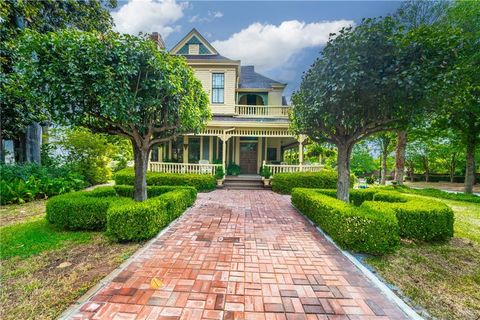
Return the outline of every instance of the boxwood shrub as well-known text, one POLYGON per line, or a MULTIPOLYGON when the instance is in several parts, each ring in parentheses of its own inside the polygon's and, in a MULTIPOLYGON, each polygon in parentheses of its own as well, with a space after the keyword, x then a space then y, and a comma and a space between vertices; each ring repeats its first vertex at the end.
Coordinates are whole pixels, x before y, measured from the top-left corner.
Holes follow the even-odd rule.
POLYGON ((188 207, 192 205, 196 197, 196 190, 193 188, 178 188, 167 191, 160 195, 150 198, 143 202, 134 202, 111 206, 107 212, 107 220, 106 233, 108 237, 116 241, 124 242, 125 241, 136 241, 148 239, 154 236, 169 223, 183 213, 188 207))
POLYGON ((133 202, 133 186, 116 186, 114 187, 101 187, 89 192, 83 191, 57 196, 49 200, 47 204, 47 220, 61 228, 73 230, 107 230, 107 235, 115 241, 133 241, 151 238, 171 221, 182 214, 186 208, 192 205, 196 199, 197 191, 194 187, 174 186, 156 186, 146 187, 150 198, 143 202, 133 202))
MULTIPOLYGON (((309 188, 328 189, 332 189, 336 188, 337 178, 338 176, 336 171, 330 170, 323 170, 319 172, 307 172, 289 173, 285 173, 275 174, 272 179, 272 190, 279 193, 286 194, 290 194, 293 188, 309 188)), ((353 185, 354 177, 352 176, 351 181, 352 187, 353 185)))
POLYGON ((335 198, 321 193, 314 189, 295 188, 292 193, 292 202, 294 206, 330 235, 334 241, 342 247, 356 251, 374 254, 381 254, 394 251, 399 244, 399 229, 394 215, 379 214, 375 211, 345 203, 335 198))
MULTIPOLYGON (((214 190, 216 187, 216 180, 214 176, 207 174, 177 174, 153 172, 147 172, 147 185, 152 186, 191 186, 196 188, 200 192, 204 192, 214 190)), ((134 173, 133 168, 126 168, 119 171, 115 174, 114 179, 117 185, 134 185, 134 173)))
POLYGON ((117 196, 101 196, 96 197, 95 194, 90 194, 84 191, 61 195, 52 198, 47 202, 46 209, 46 217, 48 221, 62 228, 70 230, 103 230, 106 222, 106 212, 112 203, 125 202, 133 202, 133 200, 126 198, 120 198, 117 196))

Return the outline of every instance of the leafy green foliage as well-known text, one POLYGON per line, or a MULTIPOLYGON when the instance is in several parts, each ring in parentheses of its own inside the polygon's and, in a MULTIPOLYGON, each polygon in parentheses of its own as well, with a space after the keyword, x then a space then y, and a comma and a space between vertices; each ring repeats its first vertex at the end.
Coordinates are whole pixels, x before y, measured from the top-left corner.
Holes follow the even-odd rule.
POLYGON ((0 196, 1 204, 18 203, 27 202, 33 200, 70 192, 84 188, 87 184, 82 176, 74 172, 69 167, 52 167, 40 166, 36 164, 14 165, 8 165, 0 164, 0 196))
MULTIPOLYGON (((196 188, 200 192, 210 191, 216 189, 216 178, 208 174, 176 174, 153 172, 149 172, 146 174, 147 186, 191 186, 196 188)), ((125 169, 121 170, 115 174, 114 179, 117 185, 134 185, 134 179, 135 177, 134 172, 130 167, 125 169)))
POLYGON ((351 165, 351 171, 357 176, 364 176, 371 173, 377 169, 374 159, 367 144, 365 143, 357 143, 353 148, 352 152, 351 165))
POLYGON ((117 206, 112 206, 107 213, 107 236, 116 241, 136 241, 148 239, 154 236, 169 223, 183 213, 188 207, 192 205, 196 197, 196 192, 192 192, 192 188, 178 188, 158 196, 154 196, 143 202, 138 202, 128 203, 117 206))
POLYGON ((151 238, 170 222, 179 216, 190 206, 195 202, 197 191, 192 187, 154 186, 148 188, 150 199, 143 202, 133 202, 134 186, 116 186, 114 187, 101 187, 89 192, 84 191, 58 196, 49 200, 47 204, 47 220, 60 228, 71 230, 106 230, 106 234, 112 239, 119 241, 136 241, 151 238))
POLYGON ((223 179, 225 175, 223 168, 223 166, 219 167, 216 168, 215 177, 218 181, 219 180, 223 179))
POLYGON ((235 176, 240 174, 241 173, 241 169, 240 166, 234 163, 230 163, 227 167, 226 171, 227 173, 227 175, 235 175, 235 176))
POLYGON ((318 192, 314 189, 295 188, 292 193, 292 204, 333 238, 337 244, 345 248, 360 252, 375 254, 382 254, 394 251, 398 247, 400 238, 399 239, 398 227, 394 215, 381 215, 374 211, 362 208, 359 208, 318 192))
POLYGON ((71 28, 88 31, 97 30, 104 33, 114 25, 108 9, 116 8, 116 0, 64 0, 60 1, 54 0, 30 1, 4 0, 0 7, 0 31, 2 38, 0 45, 1 56, 0 61, 2 76, 0 80, 2 91, 2 107, 0 111, 1 126, 0 124, 1 135, 3 139, 18 139, 19 135, 24 132, 25 128, 34 121, 42 121, 46 119, 45 111, 37 105, 25 103, 22 97, 22 90, 29 90, 23 86, 19 83, 19 75, 14 71, 13 66, 15 62, 14 56, 15 42, 21 34, 23 28, 26 27, 43 33, 60 29, 71 28))
POLYGON ((84 176, 91 185, 106 183, 111 177, 111 171, 108 166, 112 158, 115 153, 116 149, 109 141, 106 135, 92 133, 90 130, 83 128, 77 128, 70 130, 66 130, 64 138, 59 143, 68 153, 66 160, 74 169, 77 172, 84 176))
POLYGON ((128 138, 132 142, 137 179, 135 181, 135 200, 140 201, 147 199, 145 178, 148 160, 148 154, 153 145, 166 141, 185 133, 195 133, 202 130, 210 116, 207 95, 184 58, 159 50, 152 41, 132 36, 113 33, 98 34, 69 29, 51 33, 41 34, 30 31, 25 32, 17 44, 17 52, 19 60, 16 66, 22 76, 22 82, 31 88, 25 94, 26 101, 44 106, 55 121, 63 123, 87 127, 93 131, 118 135, 128 138))
POLYGON ((268 179, 269 179, 273 176, 272 175, 270 168, 267 166, 262 166, 260 174, 263 178, 268 179))
MULTIPOLYGON (((335 188, 337 181, 337 173, 332 170, 323 170, 319 172, 284 173, 274 174, 272 181, 272 190, 279 193, 286 194, 290 194, 293 188, 313 188, 328 189, 335 188)), ((353 185, 353 178, 351 182, 353 185)))

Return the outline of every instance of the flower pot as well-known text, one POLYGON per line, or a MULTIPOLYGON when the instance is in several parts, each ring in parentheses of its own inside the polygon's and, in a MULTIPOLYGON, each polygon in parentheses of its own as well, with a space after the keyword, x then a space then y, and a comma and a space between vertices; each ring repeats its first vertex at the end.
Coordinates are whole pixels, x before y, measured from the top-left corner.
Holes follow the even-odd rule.
POLYGON ((270 179, 263 178, 263 180, 262 178, 265 187, 269 186, 270 184, 270 179))
POLYGON ((222 185, 223 187, 223 183, 224 179, 217 179, 217 186, 221 187, 222 185))

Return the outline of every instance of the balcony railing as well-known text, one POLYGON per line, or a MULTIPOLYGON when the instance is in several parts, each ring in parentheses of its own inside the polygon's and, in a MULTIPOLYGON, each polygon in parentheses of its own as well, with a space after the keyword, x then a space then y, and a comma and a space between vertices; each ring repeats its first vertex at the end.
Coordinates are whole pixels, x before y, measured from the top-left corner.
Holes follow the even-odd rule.
POLYGON ((272 175, 279 173, 284 173, 305 172, 318 172, 322 170, 324 166, 322 165, 307 164, 297 165, 281 165, 265 164, 263 165, 269 168, 272 175))
POLYGON ((205 164, 183 163, 178 163, 156 162, 149 162, 148 170, 153 172, 174 173, 187 173, 202 174, 206 174, 215 175, 217 168, 223 166, 220 164, 205 164))
POLYGON ((235 105, 235 114, 242 117, 263 118, 267 117, 268 118, 288 118, 288 115, 290 107, 289 106, 273 105, 235 105))

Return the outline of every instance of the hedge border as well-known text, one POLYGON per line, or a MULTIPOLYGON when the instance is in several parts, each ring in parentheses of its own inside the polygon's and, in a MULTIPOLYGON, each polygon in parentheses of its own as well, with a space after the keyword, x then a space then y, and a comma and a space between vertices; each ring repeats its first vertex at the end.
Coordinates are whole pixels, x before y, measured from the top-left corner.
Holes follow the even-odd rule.
MULTIPOLYGON (((338 176, 337 172, 333 170, 328 170, 327 169, 317 172, 307 172, 285 173, 279 173, 274 175, 272 179, 272 191, 283 194, 290 194, 294 188, 308 188, 331 189, 336 188, 338 176)), ((354 177, 352 174, 351 179, 351 185, 353 187, 354 177)))

